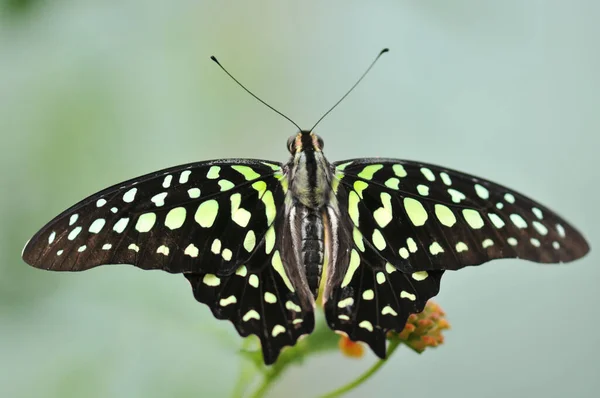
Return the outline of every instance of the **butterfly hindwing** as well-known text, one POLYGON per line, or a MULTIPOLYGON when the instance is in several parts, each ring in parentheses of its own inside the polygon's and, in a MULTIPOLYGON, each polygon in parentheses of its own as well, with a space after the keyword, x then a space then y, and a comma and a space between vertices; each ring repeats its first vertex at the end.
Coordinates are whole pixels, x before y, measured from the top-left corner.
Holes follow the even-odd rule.
POLYGON ((382 257, 401 269, 408 271, 443 269, 455 270, 468 265, 477 265, 496 258, 520 258, 543 263, 569 262, 582 256, 590 249, 581 234, 562 218, 544 206, 510 189, 483 179, 433 165, 393 159, 358 159, 335 163, 340 188, 348 191, 347 207, 350 217, 369 245, 375 247, 382 257))
POLYGON ((248 258, 258 240, 263 239, 274 219, 277 209, 276 203, 283 203, 284 193, 278 178, 281 174, 280 166, 262 161, 233 159, 224 161, 212 161, 190 164, 160 171, 121 183, 90 196, 61 214, 40 230, 26 245, 22 256, 26 262, 39 268, 63 271, 78 271, 104 264, 128 263, 144 269, 161 269, 171 272, 201 271, 227 274, 248 258))
POLYGON ((400 269, 383 258, 375 246, 369 243, 366 238, 354 224, 344 204, 348 199, 348 191, 340 186, 335 199, 336 206, 328 208, 328 220, 336 220, 327 224, 332 232, 327 273, 327 281, 324 292, 324 309, 328 325, 333 329, 347 334, 350 339, 367 343, 379 357, 384 358, 386 350, 386 334, 388 330, 402 331, 410 314, 421 312, 429 299, 438 293, 443 270, 410 272, 400 269))

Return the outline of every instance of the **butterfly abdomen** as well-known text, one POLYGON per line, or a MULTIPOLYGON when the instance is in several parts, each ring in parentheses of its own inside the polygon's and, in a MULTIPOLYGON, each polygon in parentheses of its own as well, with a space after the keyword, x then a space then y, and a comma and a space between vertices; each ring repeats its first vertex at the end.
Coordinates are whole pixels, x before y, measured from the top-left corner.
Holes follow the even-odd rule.
POLYGON ((305 270, 307 280, 310 290, 315 298, 317 297, 323 265, 324 257, 324 226, 321 214, 315 210, 304 207, 301 211, 302 215, 301 222, 301 257, 305 270))

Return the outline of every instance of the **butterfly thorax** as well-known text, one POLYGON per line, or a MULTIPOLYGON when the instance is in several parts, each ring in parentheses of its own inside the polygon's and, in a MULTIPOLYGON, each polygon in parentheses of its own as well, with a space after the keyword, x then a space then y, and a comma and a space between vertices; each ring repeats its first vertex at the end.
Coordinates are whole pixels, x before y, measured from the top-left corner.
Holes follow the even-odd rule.
POLYGON ((307 207, 314 209, 321 209, 328 203, 332 173, 328 162, 321 151, 324 142, 315 134, 308 132, 302 132, 291 138, 288 145, 293 156, 289 164, 289 175, 288 173, 290 191, 294 199, 307 207))

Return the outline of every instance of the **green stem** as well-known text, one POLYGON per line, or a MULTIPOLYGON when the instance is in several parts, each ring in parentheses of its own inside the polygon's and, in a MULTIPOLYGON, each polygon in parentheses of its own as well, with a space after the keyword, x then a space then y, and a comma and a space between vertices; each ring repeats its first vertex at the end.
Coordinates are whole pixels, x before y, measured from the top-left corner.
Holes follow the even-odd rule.
POLYGON ((400 345, 401 341, 396 339, 391 341, 386 354, 386 359, 382 359, 376 362, 373 366, 360 376, 356 379, 349 383, 337 389, 326 394, 321 396, 321 398, 332 398, 339 397, 348 392, 354 389, 366 381, 378 371, 387 361, 387 360, 396 349, 400 345))
POLYGON ((258 388, 251 396, 251 398, 260 398, 264 397, 268 390, 271 388, 273 381, 277 379, 281 372, 281 368, 275 367, 272 371, 266 374, 258 388))

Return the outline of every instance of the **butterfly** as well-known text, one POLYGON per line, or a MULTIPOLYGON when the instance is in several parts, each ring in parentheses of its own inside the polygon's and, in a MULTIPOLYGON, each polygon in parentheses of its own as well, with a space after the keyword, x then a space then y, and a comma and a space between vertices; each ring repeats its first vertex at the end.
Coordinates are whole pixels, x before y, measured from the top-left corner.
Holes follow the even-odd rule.
POLYGON ((33 267, 56 271, 81 271, 105 264, 131 264, 145 270, 157 269, 186 276, 197 300, 209 307, 216 318, 231 320, 240 336, 256 335, 260 340, 265 364, 274 364, 283 347, 294 345, 301 336, 312 333, 315 323, 315 307, 320 293, 328 327, 367 344, 378 357, 385 358, 387 331, 401 332, 410 314, 422 311, 427 301, 438 293, 443 272, 502 258, 519 258, 541 263, 569 262, 584 256, 590 249, 584 237, 564 219, 544 206, 515 191, 484 179, 436 165, 405 160, 376 158, 351 159, 331 163, 325 158, 323 140, 311 130, 301 130, 286 142, 291 157, 287 163, 252 159, 221 159, 176 166, 123 182, 91 195, 60 214, 33 236, 23 250, 22 258, 33 267))

